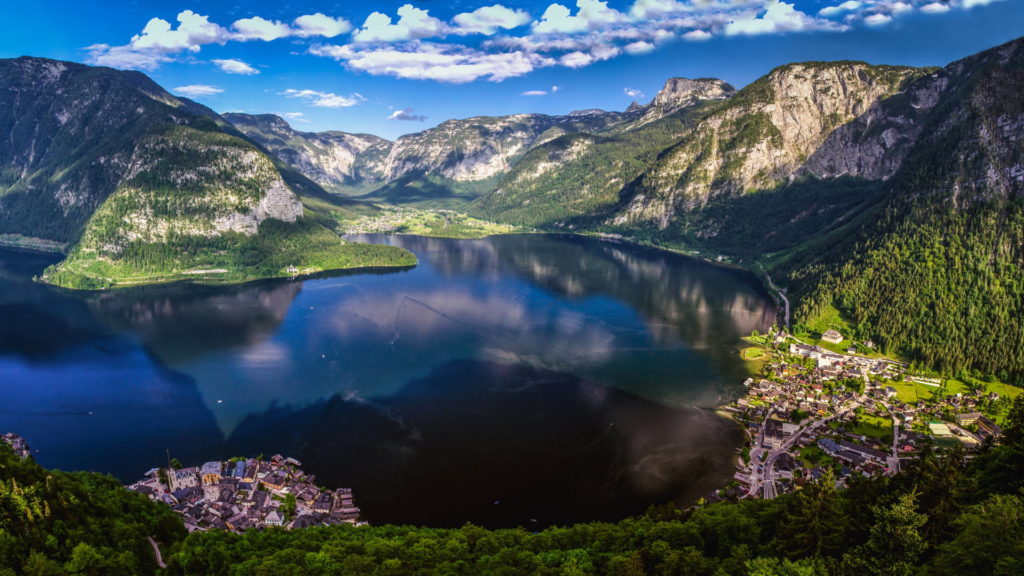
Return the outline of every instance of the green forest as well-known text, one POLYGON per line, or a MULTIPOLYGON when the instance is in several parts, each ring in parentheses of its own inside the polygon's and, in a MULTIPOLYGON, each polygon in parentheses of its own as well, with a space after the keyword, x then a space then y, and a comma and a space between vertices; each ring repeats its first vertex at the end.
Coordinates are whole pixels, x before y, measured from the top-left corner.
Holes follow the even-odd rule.
POLYGON ((830 473, 799 491, 773 500, 725 501, 683 509, 670 505, 655 507, 642 516, 611 523, 587 523, 532 532, 521 529, 490 530, 469 524, 455 530, 406 526, 332 527, 292 530, 274 528, 237 534, 215 531, 187 535, 170 509, 118 487, 112 478, 92 474, 49 471, 14 456, 6 445, 0 446, 0 567, 1 575, 125 575, 158 573, 147 537, 158 540, 168 566, 159 573, 173 575, 379 575, 402 574, 445 575, 612 575, 803 576, 826 575, 886 576, 982 574, 1008 576, 1024 573, 1024 395, 1015 401, 1007 420, 1002 444, 986 446, 969 461, 959 447, 939 454, 927 448, 920 459, 893 478, 854 477, 844 489, 837 489, 830 473))

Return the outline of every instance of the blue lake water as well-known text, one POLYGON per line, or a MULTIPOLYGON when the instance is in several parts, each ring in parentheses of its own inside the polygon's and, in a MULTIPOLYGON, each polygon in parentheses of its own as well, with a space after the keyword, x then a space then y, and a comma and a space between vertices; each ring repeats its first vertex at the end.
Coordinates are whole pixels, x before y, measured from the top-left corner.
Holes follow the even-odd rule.
POLYGON ((295 456, 326 486, 351 486, 368 521, 451 526, 470 521, 490 526, 527 526, 622 517, 666 501, 689 502, 721 484, 732 474, 734 453, 743 436, 731 422, 706 409, 741 394, 746 370, 738 355, 742 335, 771 325, 775 313, 771 301, 750 275, 662 252, 599 240, 547 235, 513 235, 466 241, 399 236, 362 238, 404 246, 417 254, 421 265, 403 272, 344 274, 300 281, 271 281, 224 287, 170 285, 96 293, 67 292, 31 281, 53 258, 0 251, 0 428, 24 435, 44 466, 109 472, 128 482, 172 456, 188 463, 233 456, 280 453, 295 456))

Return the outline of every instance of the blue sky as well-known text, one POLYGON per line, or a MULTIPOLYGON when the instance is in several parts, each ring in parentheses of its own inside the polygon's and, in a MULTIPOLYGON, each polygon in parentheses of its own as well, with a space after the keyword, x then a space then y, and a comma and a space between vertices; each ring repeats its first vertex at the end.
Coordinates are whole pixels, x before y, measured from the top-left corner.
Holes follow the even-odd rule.
POLYGON ((941 65, 1024 34, 1024 0, 572 0, 512 3, 495 0, 319 2, 159 1, 102 2, 36 0, 32 2, 4 2, 0 9, 0 57, 39 56, 144 71, 173 93, 186 95, 219 111, 272 112, 286 116, 298 130, 368 132, 391 138, 430 127, 449 118, 529 112, 560 114, 583 108, 625 109, 633 100, 648 102, 669 76, 718 77, 741 87, 778 65, 794 61, 849 59, 888 64, 941 65))

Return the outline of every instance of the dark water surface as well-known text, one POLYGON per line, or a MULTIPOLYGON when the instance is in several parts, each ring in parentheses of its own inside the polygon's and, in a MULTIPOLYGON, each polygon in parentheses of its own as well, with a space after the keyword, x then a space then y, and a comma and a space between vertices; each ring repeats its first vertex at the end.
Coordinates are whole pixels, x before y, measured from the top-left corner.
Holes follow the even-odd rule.
POLYGON ((705 409, 739 393, 746 371, 737 354, 742 334, 769 326, 775 314, 770 300, 749 276, 674 255, 620 244, 570 237, 527 235, 467 241, 377 236, 369 240, 399 244, 418 254, 420 266, 404 272, 350 274, 303 281, 273 281, 226 287, 176 285, 73 294, 31 281, 53 258, 0 251, 0 430, 24 434, 45 466, 108 472, 128 482, 166 461, 165 450, 184 462, 277 452, 297 457, 326 486, 352 486, 368 521, 438 525, 528 526, 623 517, 658 502, 692 500, 728 479, 740 434, 730 422, 705 409))

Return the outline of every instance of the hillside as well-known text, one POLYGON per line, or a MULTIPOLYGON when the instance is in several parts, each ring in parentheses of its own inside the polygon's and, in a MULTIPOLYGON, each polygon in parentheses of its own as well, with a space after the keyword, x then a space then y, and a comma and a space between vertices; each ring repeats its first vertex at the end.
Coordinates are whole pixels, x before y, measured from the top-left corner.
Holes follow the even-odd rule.
POLYGON ((381 575, 388 574, 575 574, 820 575, 855 576, 988 574, 999 576, 1019 574, 1024 567, 1024 507, 1020 470, 1024 468, 1024 395, 1012 407, 1002 445, 984 447, 969 463, 958 447, 940 456, 928 447, 916 462, 893 477, 853 477, 845 490, 837 487, 830 469, 799 491, 770 500, 723 501, 682 510, 670 505, 650 509, 646 515, 613 523, 580 524, 531 532, 524 529, 490 530, 468 524, 458 529, 388 526, 250 530, 240 536, 223 531, 196 532, 182 539, 182 522, 170 509, 121 488, 107 476, 49 471, 14 455, 4 442, 0 449, 0 573, 20 575, 153 574, 155 566, 146 536, 155 536, 169 565, 163 574, 213 576, 239 574, 381 575))
POLYGON ((623 190, 650 168, 660 153, 692 132, 700 119, 704 103, 729 98, 734 92, 733 88, 720 80, 710 79, 693 80, 674 78, 669 80, 649 105, 628 110, 616 125, 599 134, 581 133, 564 135, 534 148, 502 178, 493 192, 484 196, 471 207, 473 213, 482 217, 518 225, 537 226, 575 226, 574 218, 591 223, 618 203, 623 190))
POLYGON ((920 96, 908 107, 905 101, 884 102, 882 109, 889 118, 898 118, 901 110, 918 117, 908 137, 916 141, 886 186, 886 197, 854 233, 814 253, 801 254, 778 266, 797 296, 799 317, 811 318, 833 304, 862 332, 875 336, 890 350, 926 365, 949 371, 965 369, 1019 379, 1024 375, 1024 330, 1019 321, 1024 313, 1024 103, 1019 96, 1024 87, 1024 41, 1017 41, 955 63, 913 84, 907 94, 936 94, 923 105, 920 96))
POLYGON ((308 210, 296 190, 309 194, 310 206, 322 206, 329 197, 306 177, 290 172, 206 107, 173 97, 142 74, 33 58, 0 61, 0 130, 11 135, 0 146, 0 234, 31 239, 38 245, 59 245, 69 258, 44 274, 43 280, 73 288, 94 288, 172 280, 236 281, 357 266, 412 265, 416 260, 403 250, 349 245, 320 223, 329 221, 308 210))

